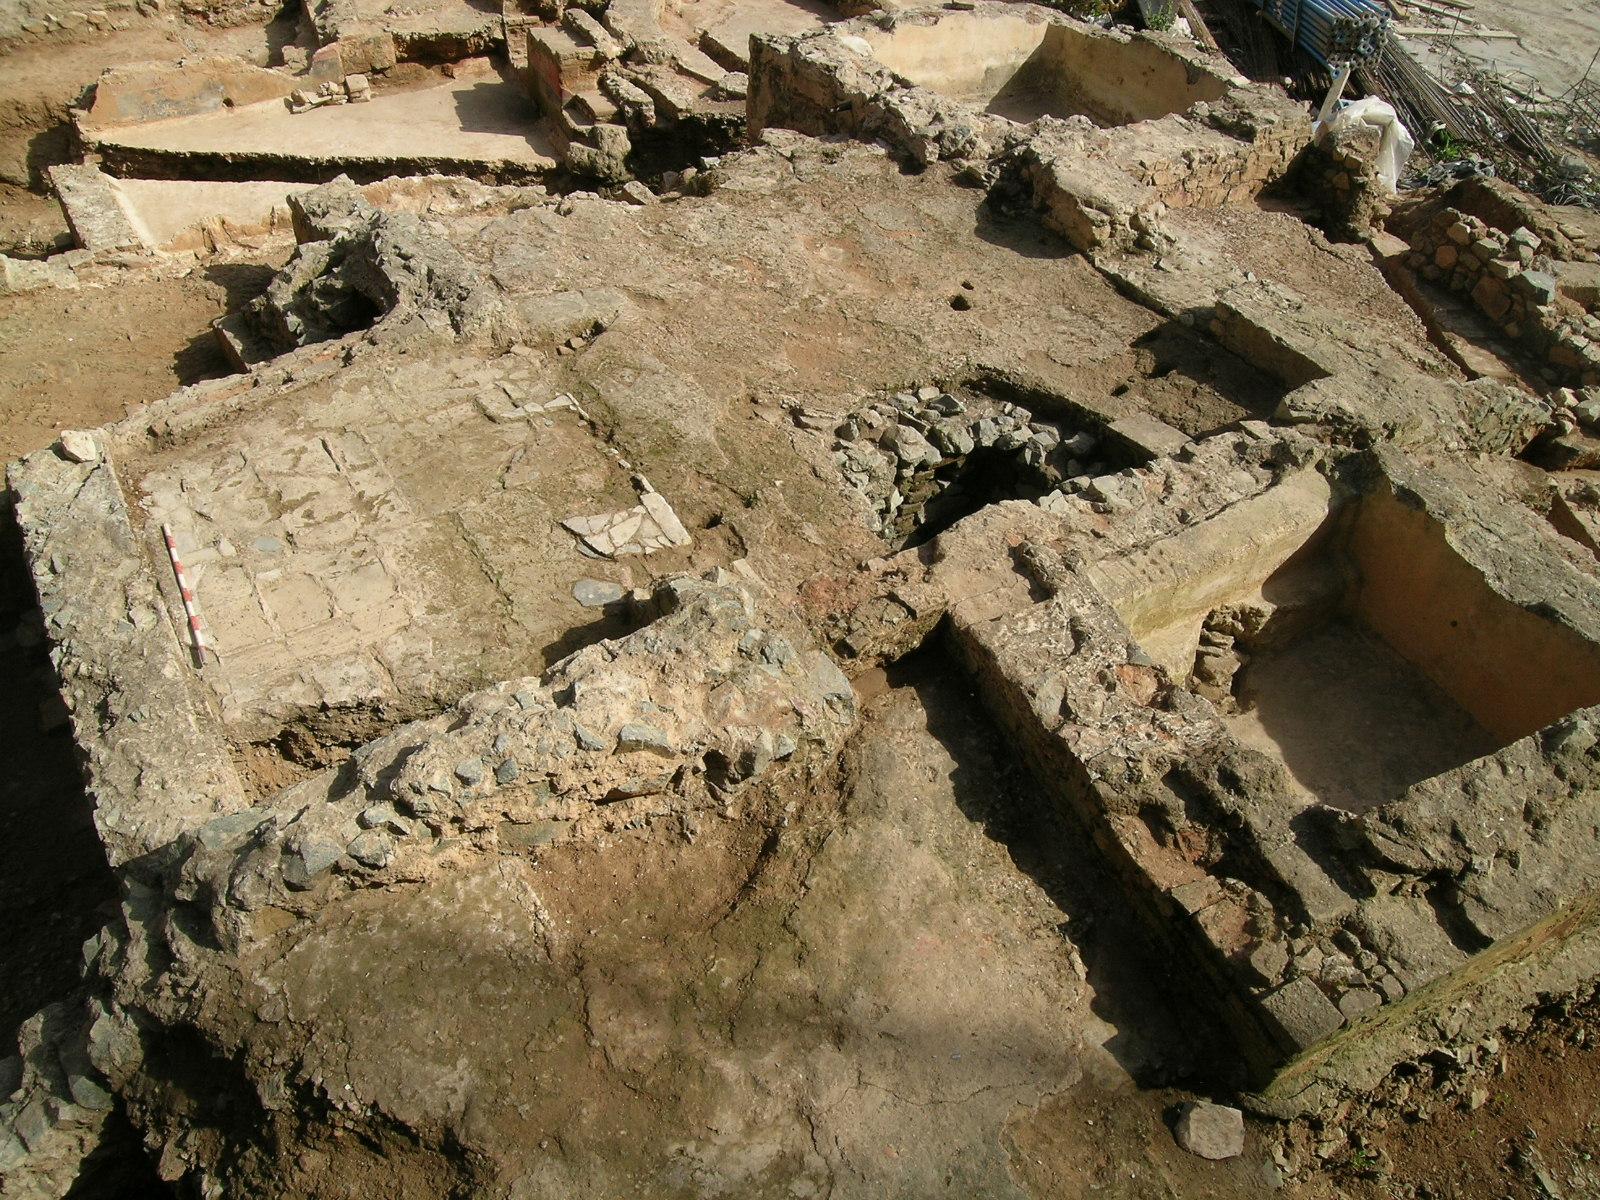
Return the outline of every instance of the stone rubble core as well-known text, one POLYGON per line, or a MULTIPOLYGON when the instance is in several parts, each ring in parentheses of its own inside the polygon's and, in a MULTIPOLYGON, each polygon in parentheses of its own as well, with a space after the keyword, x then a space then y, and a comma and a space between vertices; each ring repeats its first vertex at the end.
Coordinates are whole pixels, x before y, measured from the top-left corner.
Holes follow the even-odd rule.
POLYGON ((946 620, 954 651, 1043 781, 1118 867, 1131 901, 1210 991, 1248 1063, 1251 1108, 1281 1118, 1326 1108, 1339 1094, 1367 1091, 1451 1018, 1473 1038, 1491 1032, 1533 994, 1571 992, 1593 978, 1600 927, 1600 610, 1592 580, 1524 514, 1486 488, 1468 495, 1429 476, 1392 447, 1354 454, 1255 426, 1193 444, 1174 457, 1097 482, 1044 521, 1026 506, 999 504, 949 532, 932 567, 911 551, 883 561, 860 588, 868 592, 832 628, 842 654, 869 662, 895 659, 946 620), (1346 653, 1395 655, 1394 688, 1419 687, 1429 722, 1453 710, 1465 735, 1419 727, 1385 752, 1361 744, 1336 707, 1316 734, 1341 761, 1390 755, 1355 787, 1290 738, 1277 705, 1314 705, 1315 692, 1252 693, 1253 665, 1328 636, 1346 653), (993 545, 1013 546, 1013 563, 993 563, 993 545))
POLYGON ((540 679, 512 680, 464 699, 451 712, 401 728, 361 748, 347 769, 329 770, 273 797, 270 805, 238 811, 203 825, 176 847, 176 899, 207 910, 221 949, 232 954, 261 932, 253 925, 262 911, 313 912, 328 902, 326 890, 421 882, 479 855, 522 852, 670 816, 682 819, 731 804, 739 792, 773 769, 825 760, 855 720, 851 686, 829 656, 803 647, 757 614, 750 582, 722 571, 709 581, 669 578, 642 602, 647 625, 624 638, 586 647, 540 679))
MULTIPOLYGON (((138 830, 142 854, 127 876, 123 915, 86 949, 91 988, 110 987, 110 998, 56 1005, 23 1030, 23 1059, 6 1061, 5 1139, 0 1145, 7 1196, 60 1195, 87 1164, 111 1110, 110 1086, 149 1128, 169 1129, 161 1170, 169 1180, 191 1171, 209 1195, 226 1168, 212 1139, 194 1140, 193 1115, 170 1110, 157 1078, 184 1060, 186 1038, 228 1038, 205 1014, 228 1011, 228 995, 262 989, 247 965, 295 940, 294 921, 336 910, 367 888, 452 889, 506 857, 669 820, 692 832, 699 817, 736 812, 746 792, 778 775, 802 778, 830 760, 857 719, 852 687, 829 655, 807 647, 799 631, 762 610, 764 588, 746 569, 670 578, 636 601, 643 626, 625 638, 589 645, 539 678, 510 680, 464 699, 448 713, 398 729, 362 748, 348 761, 249 808, 239 787, 214 805, 221 816, 171 810, 168 788, 140 773, 113 808, 113 779, 101 774, 97 818, 103 829, 138 830)), ((264 1111, 262 1121, 287 1103, 278 1045, 236 1046, 264 1111)), ((256 1000, 270 1036, 283 1018, 284 998, 262 991, 256 1000)), ((124 746, 129 757, 151 747, 124 746)))

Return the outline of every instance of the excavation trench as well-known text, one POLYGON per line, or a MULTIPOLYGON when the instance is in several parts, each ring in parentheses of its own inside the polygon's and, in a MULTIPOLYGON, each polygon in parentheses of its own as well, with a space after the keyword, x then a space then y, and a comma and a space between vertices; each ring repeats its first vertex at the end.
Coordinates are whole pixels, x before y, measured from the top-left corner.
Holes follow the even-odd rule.
POLYGON ((1600 653, 1580 636, 1506 601, 1453 549, 1438 522, 1382 489, 1338 507, 1321 478, 1309 473, 1140 554, 1096 567, 1113 602, 1146 653, 1221 706, 1233 735, 1281 762, 1303 802, 1357 812, 1398 799, 1408 786, 1493 752, 1600 698, 1600 653))
POLYGON ((931 24, 900 23, 887 32, 871 31, 865 35, 877 60, 912 83, 1026 125, 1040 117, 1084 116, 1103 127, 1130 124, 1186 111, 1199 102, 1220 100, 1230 85, 1220 75, 1196 70, 1154 40, 1100 34, 1074 25, 1032 22, 1019 18, 954 13, 931 24))

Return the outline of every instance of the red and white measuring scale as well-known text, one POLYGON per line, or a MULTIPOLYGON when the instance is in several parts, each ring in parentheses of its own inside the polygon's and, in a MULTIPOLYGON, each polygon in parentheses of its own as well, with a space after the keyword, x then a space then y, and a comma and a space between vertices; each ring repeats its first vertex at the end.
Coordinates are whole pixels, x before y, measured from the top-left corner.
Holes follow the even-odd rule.
POLYGON ((180 592, 191 638, 191 654, 196 669, 204 668, 206 647, 205 635, 194 592, 189 582, 181 560, 174 536, 169 526, 162 524, 161 529, 180 592))

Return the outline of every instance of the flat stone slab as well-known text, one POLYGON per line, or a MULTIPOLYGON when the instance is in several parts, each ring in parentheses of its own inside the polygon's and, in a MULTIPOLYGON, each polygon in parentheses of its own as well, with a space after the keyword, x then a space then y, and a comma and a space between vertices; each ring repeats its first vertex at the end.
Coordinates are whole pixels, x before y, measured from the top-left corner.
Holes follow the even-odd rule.
POLYGON ((148 238, 135 224, 132 216, 120 197, 117 182, 90 164, 63 164, 49 168, 49 177, 70 227, 80 246, 91 251, 152 249, 148 238))
POLYGON ((348 368, 334 380, 290 393, 235 422, 225 438, 200 438, 120 468, 149 523, 172 525, 218 655, 204 677, 218 695, 224 720, 246 739, 267 736, 289 714, 328 705, 394 703, 426 696, 445 703, 490 679, 540 670, 544 651, 567 631, 572 584, 584 574, 585 559, 556 521, 575 499, 609 509, 636 498, 628 473, 601 449, 581 417, 562 404, 545 414, 535 366, 514 355, 482 363, 448 354, 401 367, 348 368))
POLYGON ((1186 1150, 1200 1157, 1216 1161, 1236 1157, 1243 1153, 1245 1144, 1245 1131, 1242 1113, 1239 1109, 1207 1102, 1199 1102, 1187 1106, 1180 1116, 1175 1129, 1176 1140, 1186 1150))
POLYGON ((542 170, 556 166, 554 149, 537 130, 537 114, 516 82, 488 72, 467 74, 440 86, 377 95, 370 103, 329 106, 294 115, 278 100, 219 112, 96 131, 94 137, 100 146, 177 155, 217 154, 233 158, 309 159, 353 164, 429 160, 542 170))

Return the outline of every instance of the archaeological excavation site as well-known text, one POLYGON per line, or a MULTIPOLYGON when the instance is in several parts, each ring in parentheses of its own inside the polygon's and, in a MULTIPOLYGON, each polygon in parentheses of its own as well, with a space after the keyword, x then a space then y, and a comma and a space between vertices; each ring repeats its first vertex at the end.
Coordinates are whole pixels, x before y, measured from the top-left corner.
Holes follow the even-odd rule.
POLYGON ((1255 1200, 1596 1200, 1600 1179, 1600 9, 1575 0, 0 0, 0 637, 6 753, 0 799, 0 1199, 667 1200, 1255 1200))

